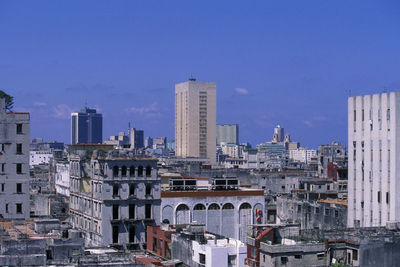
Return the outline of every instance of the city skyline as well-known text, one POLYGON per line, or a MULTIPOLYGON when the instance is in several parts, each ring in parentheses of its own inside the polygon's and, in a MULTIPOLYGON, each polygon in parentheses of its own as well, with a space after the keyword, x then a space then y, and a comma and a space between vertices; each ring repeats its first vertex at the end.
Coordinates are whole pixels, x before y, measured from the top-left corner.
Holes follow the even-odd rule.
POLYGON ((398 31, 399 17, 395 15, 400 6, 398 2, 366 3, 361 1, 328 3, 317 2, 284 4, 255 2, 248 6, 232 3, 193 4, 187 5, 180 2, 165 4, 152 2, 140 3, 121 2, 112 5, 105 2, 95 2, 59 4, 44 1, 45 5, 37 5, 29 2, 17 3, 9 1, 1 3, 0 34, 5 37, 0 46, 0 88, 15 97, 15 110, 31 112, 32 137, 69 142, 69 113, 80 110, 86 103, 104 115, 104 136, 114 135, 121 131, 127 131, 129 121, 133 127, 145 130, 146 136, 166 136, 172 140, 174 135, 174 84, 187 79, 191 74, 198 79, 215 81, 219 86, 217 124, 239 124, 241 131, 240 142, 247 141, 254 145, 270 139, 274 126, 279 124, 305 147, 316 148, 317 144, 329 143, 335 140, 346 144, 346 108, 348 96, 378 93, 400 90, 400 83, 396 73, 400 60, 398 53, 394 53, 399 45, 398 31), (207 21, 189 11, 194 10, 199 14, 207 14, 207 21), (51 131, 45 128, 52 124, 51 131))

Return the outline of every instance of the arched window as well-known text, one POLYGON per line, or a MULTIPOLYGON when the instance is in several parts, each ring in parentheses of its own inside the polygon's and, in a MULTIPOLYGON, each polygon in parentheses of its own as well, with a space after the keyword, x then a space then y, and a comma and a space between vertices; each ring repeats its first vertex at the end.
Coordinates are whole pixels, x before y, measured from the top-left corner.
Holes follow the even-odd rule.
POLYGON ((147 184, 146 187, 146 195, 151 195, 151 191, 152 189, 151 184, 147 184))
POLYGON ((129 173, 129 174, 132 178, 135 174, 135 167, 134 166, 130 166, 129 173))
POLYGON ((243 203, 242 205, 241 203, 240 209, 251 209, 251 205, 248 203, 243 203))
POLYGON ((139 166, 138 169, 138 170, 137 173, 138 171, 137 175, 139 176, 143 176, 143 166, 139 166))
POLYGON ((147 166, 145 172, 147 177, 151 176, 151 166, 147 166))
POLYGON ((119 175, 119 167, 118 166, 114 166, 113 169, 113 175, 114 177, 118 177, 119 175))
POLYGON ((189 210, 188 206, 184 204, 180 204, 177 208, 176 210, 179 211, 188 211, 189 210))
POLYGON ((223 205, 222 209, 234 209, 234 208, 233 204, 229 203, 227 203, 223 205))
POLYGON ((122 166, 121 171, 121 176, 126 176, 127 174, 127 167, 126 166, 122 166))
POLYGON ((204 210, 207 208, 202 204, 197 204, 194 206, 194 210, 204 210))
POLYGON ((136 188, 135 184, 130 184, 129 191, 129 195, 132 195, 130 196, 135 195, 135 186, 136 188))
POLYGON ((210 210, 219 210, 220 208, 218 204, 214 203, 212 204, 207 208, 210 210))

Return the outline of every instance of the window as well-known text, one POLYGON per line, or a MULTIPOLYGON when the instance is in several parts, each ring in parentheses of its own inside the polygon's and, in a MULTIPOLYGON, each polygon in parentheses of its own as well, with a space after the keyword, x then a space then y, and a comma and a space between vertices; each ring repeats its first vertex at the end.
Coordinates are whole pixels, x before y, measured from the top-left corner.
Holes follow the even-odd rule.
POLYGON ((135 195, 135 184, 130 184, 129 191, 129 195, 132 195, 130 196, 135 195))
POLYGON ((281 264, 286 264, 288 262, 288 258, 286 257, 281 257, 281 264))
POLYGON ((377 198, 379 204, 381 201, 381 193, 379 190, 377 193, 377 198))
POLYGON ((228 255, 228 265, 236 265, 236 255, 228 255))
POLYGON ((22 124, 16 124, 16 133, 18 134, 22 134, 22 124))
POLYGON ((327 207, 325 210, 325 215, 328 216, 330 215, 330 211, 327 207))
POLYGON ((389 192, 386 192, 386 203, 389 204, 389 192))
POLYGON ((119 185, 118 184, 114 184, 113 187, 113 196, 118 196, 119 194, 119 185))
POLYGON ((16 193, 22 193, 22 184, 21 183, 17 183, 16 186, 16 193))
POLYGON ((151 213, 151 204, 145 204, 145 218, 147 219, 151 219, 152 214, 151 213))
POLYGON ((8 213, 8 204, 6 204, 5 207, 5 212, 8 213))
POLYGON ((119 175, 119 167, 118 166, 114 166, 113 169, 113 177, 118 177, 119 175))
POLYGON ((338 215, 338 210, 335 210, 335 217, 337 218, 339 214, 338 215))
POLYGON ((4 152, 5 150, 5 144, 1 144, 1 151, 4 152))
POLYGON ((16 212, 17 214, 21 214, 22 212, 22 204, 21 203, 17 203, 16 206, 16 212))
POLYGON ((146 169, 145 173, 146 171, 146 176, 149 177, 151 176, 151 168, 152 167, 148 166, 147 165, 146 169))
POLYGON ((115 204, 113 206, 113 219, 115 220, 119 219, 119 205, 115 204))
POLYGON ((135 219, 135 205, 133 204, 129 204, 129 219, 135 219))
POLYGON ((129 170, 129 174, 132 178, 134 176, 135 172, 135 167, 133 166, 131 166, 129 170))
POLYGON ((113 225, 112 228, 112 243, 114 244, 118 244, 119 240, 118 242, 119 234, 119 226, 117 225, 113 225))
POLYGON ((317 255, 317 259, 320 260, 324 259, 325 254, 323 253, 318 253, 317 255))
POLYGON ((353 251, 352 255, 353 255, 352 259, 356 261, 358 260, 358 250, 354 250, 353 248, 352 253, 353 251))
POLYGON ((301 254, 297 254, 293 257, 296 259, 302 259, 302 255, 301 254))
POLYGON ((5 163, 2 163, 1 166, 1 172, 4 173, 5 171, 5 163))
POLYGON ((155 238, 153 237, 152 249, 155 253, 157 250, 157 242, 158 242, 157 238, 155 238))
POLYGON ((16 145, 16 154, 22 154, 22 144, 18 143, 16 145))
POLYGON ((152 189, 150 184, 147 184, 146 187, 145 191, 146 195, 151 195, 151 189, 152 189))
POLYGON ((199 253, 199 260, 200 264, 205 264, 206 262, 206 258, 205 254, 201 253, 199 253))
POLYGON ((126 166, 122 166, 121 171, 121 176, 125 177, 127 174, 127 167, 126 166))
POLYGON ((5 186, 5 184, 3 182, 1 185, 1 191, 4 192, 5 186))
POLYGON ((143 176, 143 166, 139 166, 138 168, 138 172, 137 175, 139 176, 143 176))
POLYGON ((16 173, 18 174, 22 174, 22 164, 21 163, 17 163, 16 166, 16 173))
POLYGON ((129 243, 135 243, 135 227, 133 226, 132 225, 129 229, 129 243))

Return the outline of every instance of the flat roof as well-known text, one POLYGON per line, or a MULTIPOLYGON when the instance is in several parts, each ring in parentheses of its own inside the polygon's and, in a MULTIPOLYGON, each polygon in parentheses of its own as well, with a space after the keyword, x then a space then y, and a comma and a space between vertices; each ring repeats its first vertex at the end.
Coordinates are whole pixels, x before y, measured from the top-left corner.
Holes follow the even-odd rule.
POLYGON ((167 191, 161 192, 161 198, 169 198, 190 197, 196 198, 205 197, 224 197, 247 196, 264 196, 264 190, 252 189, 239 189, 241 190, 236 190, 204 191, 198 190, 200 191, 167 191))

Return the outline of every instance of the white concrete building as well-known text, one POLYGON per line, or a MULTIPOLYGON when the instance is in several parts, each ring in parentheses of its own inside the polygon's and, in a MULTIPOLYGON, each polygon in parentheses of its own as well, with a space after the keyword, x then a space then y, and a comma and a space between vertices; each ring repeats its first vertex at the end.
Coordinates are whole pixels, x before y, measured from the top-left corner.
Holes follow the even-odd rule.
POLYGON ((317 155, 317 151, 313 149, 299 148, 300 149, 290 150, 289 151, 289 158, 293 160, 294 161, 301 162, 307 164, 308 164, 311 162, 311 158, 317 155))
POLYGON ((61 194, 69 197, 70 195, 70 165, 67 161, 66 163, 58 163, 56 164, 55 185, 56 193, 61 194))
POLYGON ((398 155, 400 151, 400 92, 393 92, 380 94, 349 97, 348 102, 348 215, 348 227, 359 226, 363 227, 378 226, 384 226, 388 221, 400 221, 400 159, 398 155))
POLYGON ((53 152, 49 151, 30 151, 29 154, 29 163, 30 167, 32 167, 36 165, 45 164, 49 164, 52 158, 53 159, 54 157, 53 152))
POLYGON ((177 157, 195 157, 208 158, 211 163, 216 163, 216 82, 197 82, 194 78, 190 78, 189 81, 181 83, 175 85, 175 151, 177 157))
POLYGON ((213 235, 207 234, 211 238, 208 239, 206 244, 202 244, 197 241, 192 241, 193 255, 193 262, 200 264, 203 266, 208 267, 218 266, 219 267, 228 267, 232 266, 245 267, 245 259, 247 255, 247 245, 238 240, 234 239, 214 239, 213 235))
POLYGON ((227 143, 221 143, 221 149, 223 154, 226 155, 227 155, 232 158, 240 158, 241 156, 241 148, 239 145, 227 143))
POLYGON ((4 98, 0 98, 0 187, 0 218, 13 219, 20 219, 29 218, 29 155, 30 133, 30 117, 29 113, 21 112, 6 112, 4 98))

